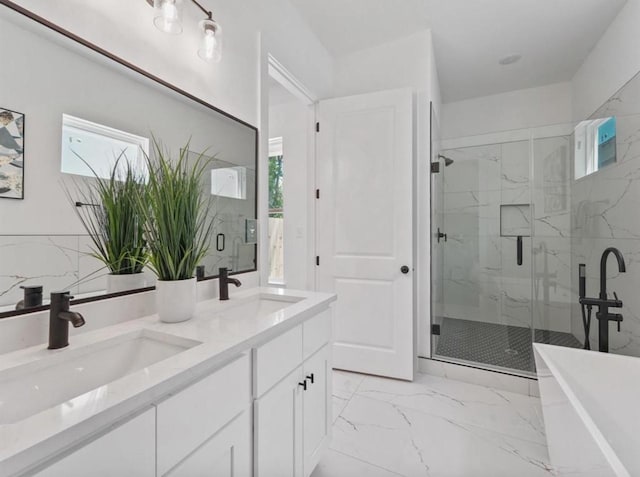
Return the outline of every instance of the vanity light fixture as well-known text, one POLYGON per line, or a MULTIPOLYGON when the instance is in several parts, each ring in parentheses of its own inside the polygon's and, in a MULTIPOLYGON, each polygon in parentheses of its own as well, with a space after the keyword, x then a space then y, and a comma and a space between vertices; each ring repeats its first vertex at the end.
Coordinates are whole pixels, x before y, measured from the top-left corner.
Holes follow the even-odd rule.
POLYGON ((212 12, 203 7, 197 0, 146 0, 154 9, 154 25, 160 30, 166 33, 173 34, 178 34, 182 33, 182 18, 184 2, 189 1, 202 11, 207 17, 198 23, 200 31, 200 44, 197 51, 198 56, 203 60, 209 62, 220 62, 222 54, 222 30, 220 24, 213 19, 212 12))
POLYGON ((198 50, 198 56, 205 61, 212 62, 219 62, 222 55, 222 31, 220 25, 215 20, 208 18, 198 23, 201 30, 200 46, 198 50))

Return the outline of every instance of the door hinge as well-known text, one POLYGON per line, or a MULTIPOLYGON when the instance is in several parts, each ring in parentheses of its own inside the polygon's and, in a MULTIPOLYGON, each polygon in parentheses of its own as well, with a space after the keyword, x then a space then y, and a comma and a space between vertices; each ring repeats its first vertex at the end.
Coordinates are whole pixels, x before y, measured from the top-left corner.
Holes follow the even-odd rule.
POLYGON ((320 132, 320 123, 318 122, 316 122, 316 132, 320 132))
POLYGON ((440 335, 441 333, 441 328, 440 324, 432 324, 432 335, 440 335))
POLYGON ((439 173, 440 171, 440 163, 438 162, 432 162, 431 165, 431 173, 439 173))
POLYGON ((319 199, 320 197, 320 190, 318 189, 316 189, 316 191, 315 195, 316 199, 319 199))
POLYGON ((320 264, 320 257, 318 256, 316 256, 316 266, 319 266, 320 264))

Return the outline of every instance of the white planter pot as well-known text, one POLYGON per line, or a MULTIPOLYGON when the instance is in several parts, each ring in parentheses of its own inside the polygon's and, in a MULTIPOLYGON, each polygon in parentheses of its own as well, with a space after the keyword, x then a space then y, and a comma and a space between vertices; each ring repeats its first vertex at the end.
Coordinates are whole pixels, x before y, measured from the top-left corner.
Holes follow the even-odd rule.
POLYGON ((156 298, 157 312, 161 322, 174 323, 189 320, 194 315, 197 299, 197 282, 195 277, 187 280, 167 281, 158 280, 156 283, 156 298))
POLYGON ((117 275, 113 274, 109 274, 107 277, 107 286, 106 293, 116 293, 124 291, 133 290, 146 287, 146 279, 145 274, 141 272, 141 273, 117 275))

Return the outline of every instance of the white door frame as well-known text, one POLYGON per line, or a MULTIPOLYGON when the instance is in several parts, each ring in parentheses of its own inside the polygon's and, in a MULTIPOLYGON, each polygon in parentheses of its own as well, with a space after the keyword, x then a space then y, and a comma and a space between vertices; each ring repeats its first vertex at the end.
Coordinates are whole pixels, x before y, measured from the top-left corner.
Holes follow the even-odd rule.
MULTIPOLYGON (((259 211, 258 209, 259 230, 258 270, 261 286, 268 286, 269 268, 268 235, 268 170, 265 166, 268 162, 269 139, 268 135, 269 127, 269 78, 273 79, 279 83, 294 96, 310 108, 308 131, 313 140, 308 141, 307 162, 307 182, 309 194, 313 194, 315 190, 315 167, 316 163, 315 150, 315 129, 317 96, 311 91, 288 69, 270 53, 267 46, 261 40, 260 87, 260 129, 261 133, 258 172, 259 211)), ((313 266, 313 258, 315 254, 315 203, 309 199, 308 213, 307 244, 308 262, 307 283, 309 289, 315 289, 315 270, 313 266)))

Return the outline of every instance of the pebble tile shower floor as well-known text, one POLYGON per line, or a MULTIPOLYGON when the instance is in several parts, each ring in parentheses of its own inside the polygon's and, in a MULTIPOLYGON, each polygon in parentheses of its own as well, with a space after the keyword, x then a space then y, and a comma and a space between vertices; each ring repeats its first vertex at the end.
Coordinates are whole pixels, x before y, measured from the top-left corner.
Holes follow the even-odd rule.
MULTIPOLYGON (((441 326, 441 333, 437 340, 435 356, 444 357, 524 371, 535 372, 535 367, 531 337, 531 329, 529 328, 461 319, 443 318, 441 326)), ((581 348, 581 344, 571 333, 543 330, 535 330, 535 342, 544 343, 568 347, 581 348)))

